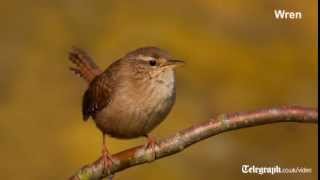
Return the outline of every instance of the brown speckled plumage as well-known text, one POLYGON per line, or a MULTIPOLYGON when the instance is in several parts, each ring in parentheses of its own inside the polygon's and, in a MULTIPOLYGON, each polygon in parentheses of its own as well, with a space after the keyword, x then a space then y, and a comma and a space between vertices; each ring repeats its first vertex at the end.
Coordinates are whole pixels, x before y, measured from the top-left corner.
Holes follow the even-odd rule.
MULTIPOLYGON (((175 73, 174 68, 184 62, 172 59, 168 53, 156 47, 144 47, 131 52, 113 63, 103 72, 97 67, 90 57, 80 50, 70 52, 70 60, 78 66, 71 69, 89 82, 89 86, 83 96, 82 111, 84 121, 92 117, 101 132, 117 138, 133 138, 143 136, 148 136, 149 132, 162 122, 169 113, 175 101, 175 73)), ((150 139, 151 145, 153 143, 150 139)))

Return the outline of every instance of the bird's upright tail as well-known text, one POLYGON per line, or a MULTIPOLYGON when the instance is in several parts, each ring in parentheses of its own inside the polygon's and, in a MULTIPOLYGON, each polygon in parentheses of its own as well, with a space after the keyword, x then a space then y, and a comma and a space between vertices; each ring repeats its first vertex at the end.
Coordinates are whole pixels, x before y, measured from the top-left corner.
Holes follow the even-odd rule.
POLYGON ((86 52, 81 49, 77 48, 74 47, 69 53, 69 60, 77 66, 75 67, 70 67, 70 70, 74 72, 77 75, 85 79, 86 81, 90 83, 96 76, 102 73, 102 70, 97 66, 93 60, 86 52))

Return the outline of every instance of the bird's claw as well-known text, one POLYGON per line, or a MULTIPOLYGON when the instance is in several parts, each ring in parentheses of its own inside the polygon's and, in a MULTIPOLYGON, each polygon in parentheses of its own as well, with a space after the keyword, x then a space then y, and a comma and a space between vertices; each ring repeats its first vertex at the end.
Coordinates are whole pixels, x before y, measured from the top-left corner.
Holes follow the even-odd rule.
POLYGON ((105 169, 109 175, 110 174, 112 166, 113 166, 114 162, 111 155, 109 154, 108 150, 104 149, 102 151, 103 169, 105 174, 105 169))
POLYGON ((148 140, 144 147, 146 150, 150 148, 152 151, 152 160, 155 160, 156 158, 156 148, 158 145, 158 144, 155 138, 148 136, 147 135, 148 140))

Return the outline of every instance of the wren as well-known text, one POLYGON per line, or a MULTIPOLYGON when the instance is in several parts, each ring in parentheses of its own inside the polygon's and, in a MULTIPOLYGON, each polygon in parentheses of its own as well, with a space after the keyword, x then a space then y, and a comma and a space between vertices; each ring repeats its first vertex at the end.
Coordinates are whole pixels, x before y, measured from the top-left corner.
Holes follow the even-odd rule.
POLYGON ((98 129, 102 132, 103 138, 103 156, 108 166, 112 163, 112 158, 106 146, 106 135, 117 138, 126 139, 135 138, 145 136, 149 140, 146 146, 154 148, 156 141, 148 134, 164 120, 171 110, 175 102, 176 95, 175 68, 185 63, 183 61, 174 59, 165 51, 156 47, 143 47, 130 52, 110 65, 106 70, 102 71, 95 63, 92 58, 81 49, 75 48, 69 53, 69 58, 76 66, 69 69, 86 80, 89 84, 88 88, 83 95, 82 108, 83 120, 87 121, 91 116, 94 121, 98 129))

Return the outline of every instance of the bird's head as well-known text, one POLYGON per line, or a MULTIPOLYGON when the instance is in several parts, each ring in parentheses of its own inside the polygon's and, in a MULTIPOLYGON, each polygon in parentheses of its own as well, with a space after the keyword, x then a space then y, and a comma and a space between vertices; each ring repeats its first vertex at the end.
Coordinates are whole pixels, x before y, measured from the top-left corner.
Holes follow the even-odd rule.
POLYGON ((173 71, 175 68, 184 64, 184 61, 174 59, 165 51, 156 47, 144 47, 135 50, 127 54, 124 58, 125 59, 130 62, 138 72, 146 72, 153 76, 156 76, 163 73, 173 71))

